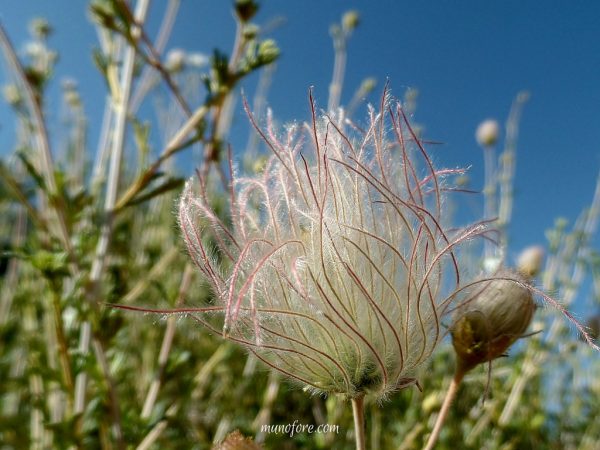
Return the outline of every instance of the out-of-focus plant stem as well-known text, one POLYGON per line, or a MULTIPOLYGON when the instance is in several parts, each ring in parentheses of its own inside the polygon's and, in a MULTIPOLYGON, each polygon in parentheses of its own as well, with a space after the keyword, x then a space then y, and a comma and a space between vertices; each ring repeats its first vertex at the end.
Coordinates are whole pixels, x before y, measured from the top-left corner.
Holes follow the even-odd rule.
MULTIPOLYGON (((113 89, 112 94, 113 106, 115 110, 114 130, 111 143, 112 143, 104 209, 105 216, 90 273, 89 280, 90 288, 88 292, 88 298, 93 307, 97 307, 99 288, 98 284, 103 272, 106 255, 112 232, 113 211, 117 196, 119 179, 121 174, 121 164, 126 136, 128 104, 133 80, 136 49, 132 46, 127 46, 124 51, 123 66, 118 90, 113 89)), ((94 346, 95 352, 103 368, 104 375, 107 382, 113 410, 113 424, 117 440, 120 448, 124 447, 123 436, 121 428, 118 400, 110 374, 101 342, 95 339, 94 346)), ((84 412, 85 402, 85 394, 87 383, 87 372, 83 371, 78 374, 75 387, 74 410, 76 414, 84 412)), ((81 325, 79 349, 83 355, 88 354, 92 331, 90 322, 86 321, 81 325)), ((143 23, 149 6, 149 0, 139 0, 136 6, 135 17, 137 23, 143 23)), ((138 29, 134 24, 133 34, 138 29)))
MULTIPOLYGON (((155 51, 160 55, 163 51, 171 34, 180 5, 180 0, 169 0, 164 13, 163 17, 154 46, 155 51)), ((154 76, 155 69, 151 67, 145 66, 143 70, 136 88, 132 95, 130 103, 130 113, 134 114, 138 109, 144 99, 154 84, 154 76)))
POLYGON ((47 190, 46 195, 46 200, 55 212, 58 226, 58 237, 72 261, 74 258, 72 246, 67 227, 62 201, 57 191, 57 184, 55 176, 54 167, 50 145, 42 110, 31 85, 28 81, 23 68, 6 33, 1 23, 0 25, 0 45, 4 49, 5 58, 14 75, 17 77, 19 84, 25 93, 25 100, 33 121, 33 128, 35 132, 35 140, 38 148, 41 166, 42 171, 47 190))
MULTIPOLYGON (((150 431, 144 438, 136 448, 136 450, 148 450, 154 443, 158 439, 162 432, 166 429, 169 421, 165 419, 158 422, 150 431)), ((177 405, 173 405, 167 410, 165 415, 168 417, 173 417, 177 413, 178 409, 177 405)))
MULTIPOLYGON (((202 175, 205 180, 208 176, 210 166, 214 163, 219 173, 223 187, 227 192, 228 188, 228 181, 219 163, 220 155, 217 153, 220 141, 226 135, 230 128, 231 124, 233 98, 232 89, 235 83, 230 84, 232 85, 225 86, 226 91, 220 94, 214 103, 214 109, 211 134, 205 145, 204 160, 203 162, 202 175)), ((236 17, 236 33, 230 60, 228 64, 228 70, 230 74, 236 73, 241 57, 246 46, 247 42, 243 34, 243 23, 236 17)))
POLYGON ((339 36, 334 36, 334 68, 332 78, 329 89, 328 109, 329 113, 333 111, 339 107, 345 72, 347 53, 346 42, 347 38, 342 30, 339 36))
MULTIPOLYGON (((569 306, 576 296, 585 272, 582 262, 582 252, 586 251, 587 245, 582 245, 575 239, 571 239, 557 256, 557 265, 554 266, 556 270, 551 277, 544 277, 544 290, 551 290, 555 285, 554 276, 558 276, 569 268, 559 266, 568 265, 570 261, 576 261, 574 270, 569 281, 566 285, 562 297, 562 301, 565 306, 569 306), (573 253, 571 258, 564 258, 564 252, 573 253), (570 243, 574 248, 566 248, 570 243)), ((522 396, 523 391, 529 379, 541 370, 544 361, 548 355, 533 346, 529 346, 523 364, 523 369, 514 384, 498 421, 499 425, 504 426, 508 424, 522 396)), ((582 218, 581 233, 584 239, 588 240, 595 232, 598 226, 598 220, 600 212, 600 177, 599 175, 592 203, 589 209, 582 218)), ((561 320, 554 320, 545 338, 549 342, 553 342, 559 331, 565 326, 561 320)), ((574 232, 578 233, 580 227, 576 227, 574 232)))
POLYGON ((210 110, 210 105, 203 105, 197 109, 194 113, 184 124, 169 142, 159 157, 132 183, 127 190, 119 199, 114 207, 113 214, 125 207, 148 183, 164 161, 181 149, 187 137, 194 129, 210 110))
MULTIPOLYGON (((172 315, 167 320, 167 324, 163 338, 158 358, 158 366, 144 402, 141 414, 141 419, 148 419, 150 416, 158 395, 159 391, 165 372, 165 370, 175 333, 176 321, 176 316, 172 315)), ((187 263, 184 270, 175 307, 179 307, 183 302, 186 293, 190 285, 193 272, 190 263, 187 263)))
MULTIPOLYGON (((18 258, 14 257, 10 259, 0 292, 0 327, 4 326, 8 321, 11 307, 16 290, 16 285, 19 279, 19 268, 20 262, 18 258)), ((17 214, 17 219, 13 233, 12 246, 18 248, 24 243, 27 222, 25 209, 20 207, 17 214)), ((2 347, 2 342, 0 342, 0 354, 2 347)))
POLYGON ((504 151, 501 155, 498 177, 499 193, 498 218, 498 226, 501 231, 500 240, 500 248, 502 252, 505 252, 508 242, 506 228, 511 219, 513 200, 513 182, 515 173, 516 161, 516 151, 520 121, 523 108, 529 97, 529 93, 525 91, 518 93, 512 105, 506 124, 506 134, 504 151))
MULTIPOLYGON (((484 155, 484 188, 483 192, 484 196, 484 218, 487 220, 492 220, 496 218, 497 210, 496 197, 497 199, 497 174, 495 169, 496 163, 496 151, 494 146, 489 146, 483 149, 484 155)), ((484 245, 484 257, 488 260, 494 256, 493 254, 495 247, 493 243, 494 242, 486 241, 484 245)))
POLYGON ((259 443, 264 442, 265 434, 262 430, 262 426, 269 423, 271 416, 273 406, 278 394, 280 385, 280 377, 278 373, 274 371, 269 374, 269 380, 263 396, 263 402, 260 410, 252 424, 252 428, 256 429, 255 441, 259 443))

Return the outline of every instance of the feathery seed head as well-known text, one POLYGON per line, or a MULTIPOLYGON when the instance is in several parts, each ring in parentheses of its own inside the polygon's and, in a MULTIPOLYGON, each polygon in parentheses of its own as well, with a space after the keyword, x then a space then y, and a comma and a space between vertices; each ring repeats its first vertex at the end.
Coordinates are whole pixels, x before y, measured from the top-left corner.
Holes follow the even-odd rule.
POLYGON ((193 181, 188 182, 180 202, 179 222, 191 256, 214 290, 217 306, 212 309, 222 312, 219 326, 202 317, 197 319, 214 330, 222 328, 224 336, 247 347, 268 365, 303 383, 315 392, 339 392, 351 397, 370 393, 378 396, 415 383, 416 370, 428 359, 443 335, 441 319, 458 296, 446 291, 459 288, 459 268, 455 252, 460 244, 486 231, 482 224, 451 231, 444 228, 443 208, 446 189, 442 177, 459 173, 456 169, 437 171, 409 125, 401 106, 384 95, 380 111, 370 108, 368 126, 364 130, 347 122, 341 111, 335 119, 327 115, 318 118, 311 98, 313 120, 309 125, 288 127, 281 136, 275 131, 270 114, 265 131, 253 124, 272 153, 262 171, 248 177, 232 176, 230 199, 230 225, 221 220, 210 206, 202 179, 198 191, 193 181), (216 254, 224 261, 218 264, 216 254))

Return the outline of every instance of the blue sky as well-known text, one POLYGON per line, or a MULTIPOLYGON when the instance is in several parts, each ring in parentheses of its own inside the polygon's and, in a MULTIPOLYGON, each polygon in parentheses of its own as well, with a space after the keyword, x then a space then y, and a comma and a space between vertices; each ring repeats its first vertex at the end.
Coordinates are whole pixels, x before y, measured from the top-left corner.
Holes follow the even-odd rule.
MULTIPOLYGON (((514 95, 524 88, 532 93, 523 115, 518 152, 515 206, 510 234, 513 254, 530 243, 545 243, 544 233, 558 215, 573 219, 591 199, 600 163, 600 3, 595 1, 568 2, 520 0, 486 1, 415 1, 265 0, 256 21, 263 24, 280 15, 286 18, 285 23, 271 33, 283 50, 269 95, 269 103, 281 121, 308 118, 307 89, 313 85, 318 103, 325 107, 333 60, 329 26, 351 7, 361 12, 361 24, 350 40, 345 89, 341 101, 348 101, 364 77, 375 76, 381 84, 389 77, 393 92, 400 97, 408 86, 420 91, 415 120, 426 127, 426 137, 444 143, 433 150, 438 166, 471 166, 472 187, 482 188, 483 156, 473 137, 476 125, 488 116, 504 122, 514 95)), ((1 0, 0 19, 18 47, 26 38, 27 20, 34 16, 46 16, 57 30, 50 43, 61 52, 57 76, 78 79, 90 123, 90 148, 95 148, 103 104, 103 81, 91 62, 90 51, 96 43, 96 36, 87 16, 84 0, 1 0)), ((209 53, 216 47, 225 50, 231 49, 234 27, 227 1, 184 0, 169 47, 209 53)), ((5 104, 0 107, 0 144, 10 146, 12 120, 5 104)), ((154 1, 148 29, 155 30, 166 1, 154 1)), ((241 108, 237 108, 233 142, 245 142, 246 134, 236 136, 235 129, 247 131, 241 108)), ((57 110, 59 83, 51 85, 50 116, 57 110)))

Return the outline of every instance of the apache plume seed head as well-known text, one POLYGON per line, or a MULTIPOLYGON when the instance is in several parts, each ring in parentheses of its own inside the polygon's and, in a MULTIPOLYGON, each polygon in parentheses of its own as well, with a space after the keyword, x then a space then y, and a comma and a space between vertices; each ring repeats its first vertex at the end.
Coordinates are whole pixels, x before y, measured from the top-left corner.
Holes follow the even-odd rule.
POLYGON ((526 332, 536 307, 531 292, 525 285, 525 280, 521 274, 511 269, 502 269, 495 274, 496 279, 482 282, 477 288, 473 298, 467 300, 463 306, 457 310, 456 319, 451 328, 452 342, 458 358, 459 367, 463 373, 468 371, 481 363, 490 361, 503 355, 508 348, 520 337, 526 332))
POLYGON ((443 206, 449 187, 443 184, 443 177, 463 172, 456 170, 436 170, 407 121, 401 107, 384 95, 379 112, 371 107, 366 130, 349 123, 340 112, 335 119, 325 115, 318 117, 311 97, 313 123, 289 127, 279 136, 269 113, 265 131, 250 119, 272 154, 261 172, 248 177, 232 175, 230 198, 230 224, 219 218, 210 205, 204 180, 188 182, 180 202, 179 221, 190 255, 214 290, 215 304, 204 311, 220 312, 218 325, 213 316, 196 316, 197 320, 228 338, 243 345, 271 367, 301 382, 315 392, 338 392, 353 397, 369 393, 380 396, 416 382, 416 370, 429 358, 444 334, 440 321, 458 297, 450 292, 459 288, 459 268, 455 254, 458 245, 485 232, 483 224, 450 231, 444 227, 443 206))

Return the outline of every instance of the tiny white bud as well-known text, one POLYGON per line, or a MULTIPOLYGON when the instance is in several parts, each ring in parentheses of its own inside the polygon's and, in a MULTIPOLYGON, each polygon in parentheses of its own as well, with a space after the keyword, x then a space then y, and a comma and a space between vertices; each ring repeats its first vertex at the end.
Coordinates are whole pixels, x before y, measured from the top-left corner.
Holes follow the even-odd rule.
POLYGON ((478 143, 480 145, 483 147, 490 147, 494 146, 497 142, 499 137, 500 132, 500 128, 498 122, 492 119, 487 119, 480 124, 477 128, 475 136, 478 143))
POLYGON ((184 50, 178 48, 169 50, 166 56, 165 62, 164 64, 166 69, 171 72, 178 72, 182 70, 185 64, 186 54, 184 50))
POLYGON ((347 31, 351 31, 355 29, 358 25, 360 20, 360 16, 357 10, 350 10, 345 13, 342 17, 342 25, 343 29, 347 31))
POLYGON ((8 84, 3 87, 3 94, 5 99, 9 104, 14 106, 20 103, 22 99, 21 93, 17 85, 13 84, 8 84))
POLYGON ((521 274, 531 278, 537 275, 540 271, 544 262, 545 251, 542 246, 530 246, 523 250, 519 256, 517 262, 517 268, 521 274))

